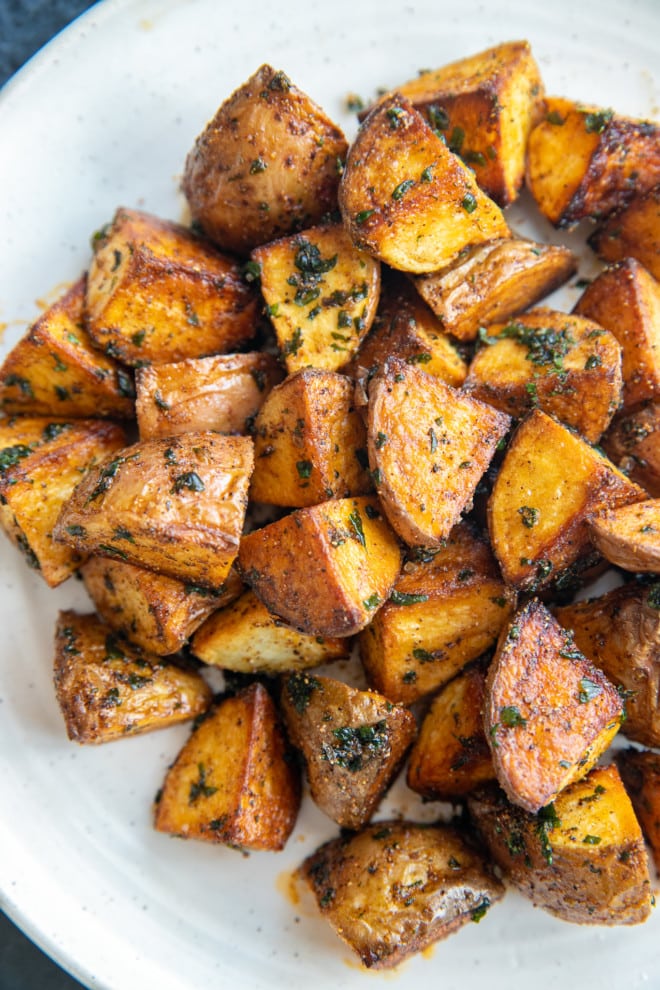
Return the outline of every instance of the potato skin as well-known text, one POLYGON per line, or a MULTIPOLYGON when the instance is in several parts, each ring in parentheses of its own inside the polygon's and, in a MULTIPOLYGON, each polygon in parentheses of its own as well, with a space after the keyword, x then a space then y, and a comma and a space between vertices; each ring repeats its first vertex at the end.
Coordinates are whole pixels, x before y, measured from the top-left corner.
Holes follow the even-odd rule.
POLYGON ((599 513, 590 520, 591 537, 594 544, 601 554, 611 563, 627 571, 642 573, 657 573, 660 569, 660 500, 654 499, 627 506, 622 506, 599 513))
POLYGON ((660 757, 657 753, 630 748, 617 752, 617 765, 627 792, 629 796, 647 842, 650 847, 657 872, 660 872, 660 757))
POLYGON ((654 498, 660 497, 660 404, 651 402, 616 416, 600 442, 608 457, 632 481, 640 485, 654 498))
POLYGON ((660 281, 660 184, 643 195, 636 196, 624 207, 610 214, 589 238, 588 243, 600 258, 608 262, 622 261, 627 257, 636 258, 656 279, 660 281))

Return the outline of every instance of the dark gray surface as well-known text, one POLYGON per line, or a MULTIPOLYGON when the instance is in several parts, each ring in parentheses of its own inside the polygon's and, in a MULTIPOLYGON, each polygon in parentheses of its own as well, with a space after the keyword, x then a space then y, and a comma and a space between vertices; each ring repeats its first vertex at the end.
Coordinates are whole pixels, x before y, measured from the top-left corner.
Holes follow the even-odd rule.
MULTIPOLYGON (((0 0, 0 86, 40 48, 81 13, 93 5, 89 0, 0 0)), ((0 990, 81 990, 81 985, 69 976, 38 949, 0 912, 0 990)))

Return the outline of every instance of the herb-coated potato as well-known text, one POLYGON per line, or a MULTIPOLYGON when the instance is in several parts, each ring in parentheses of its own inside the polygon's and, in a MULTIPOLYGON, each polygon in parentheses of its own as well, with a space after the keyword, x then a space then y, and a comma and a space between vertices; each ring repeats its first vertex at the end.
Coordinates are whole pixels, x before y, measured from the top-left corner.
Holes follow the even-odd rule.
POLYGON ((617 467, 633 481, 640 485, 654 498, 660 497, 660 403, 648 403, 643 406, 615 417, 600 442, 607 455, 617 467))
POLYGON ((650 848, 657 871, 660 872, 660 754, 630 748, 617 753, 617 766, 647 842, 650 848))
POLYGON ((628 571, 657 573, 660 569, 660 500, 654 499, 627 506, 622 506, 602 512, 590 520, 591 538, 600 553, 613 564, 628 571))
POLYGON ((628 257, 636 258, 656 279, 660 280, 660 184, 643 195, 636 196, 624 207, 610 214, 589 239, 589 244, 603 260, 610 262, 620 261, 628 257))

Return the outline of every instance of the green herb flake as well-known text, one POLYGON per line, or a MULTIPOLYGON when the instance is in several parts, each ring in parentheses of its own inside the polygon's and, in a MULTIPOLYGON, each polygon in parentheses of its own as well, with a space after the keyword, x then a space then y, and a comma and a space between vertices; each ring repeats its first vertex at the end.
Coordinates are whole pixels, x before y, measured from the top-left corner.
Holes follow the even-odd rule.
POLYGON ((547 122, 555 126, 564 126, 565 120, 557 110, 553 110, 548 113, 545 118, 547 122))
POLYGON ((357 726, 341 726, 332 730, 333 743, 325 743, 322 748, 322 758, 333 765, 339 766, 353 773, 363 769, 366 764, 376 757, 388 741, 388 727, 384 719, 375 723, 357 726))
POLYGON ((461 202, 462 208, 469 214, 473 213, 477 208, 478 203, 476 197, 471 193, 467 193, 463 198, 461 202))
POLYGON ((376 592, 366 599, 362 603, 365 609, 369 611, 376 609, 381 605, 381 601, 380 597, 376 592))
POLYGON ((579 701, 584 704, 589 702, 600 695, 603 691, 603 686, 585 677, 579 681, 579 701))
POLYGON ((188 802, 189 806, 195 804, 199 797, 209 797, 217 792, 217 787, 210 786, 207 782, 207 772, 204 763, 198 762, 197 766, 198 772, 198 779, 191 783, 189 791, 188 802))
POLYGON ((584 118, 585 128, 588 133, 592 133, 601 134, 614 115, 613 109, 605 109, 600 111, 586 113, 584 118))
POLYGON ((0 450, 0 475, 2 475, 32 453, 32 447, 22 444, 18 444, 13 446, 4 448, 0 450))
POLYGON ((521 506, 518 510, 518 514, 520 514, 522 523, 526 528, 533 528, 538 523, 539 515, 539 509, 527 506, 521 506))
POLYGON ((586 370, 590 370, 594 368, 602 366, 602 361, 601 357, 595 354, 591 354, 587 359, 584 366, 586 370))
POLYGON ((354 218, 356 225, 361 226, 376 212, 375 209, 369 209, 358 212, 354 218))
POLYGON ((286 681, 286 692, 289 700, 298 714, 303 716, 310 702, 313 692, 318 689, 323 690, 322 684, 317 678, 305 673, 296 673, 289 676, 286 681))
POLYGON ((184 490, 196 492, 204 491, 205 487, 204 483, 197 473, 193 471, 189 471, 180 475, 174 480, 174 484, 170 490, 171 494, 177 494, 184 490))
POLYGON ((311 475, 313 468, 313 463, 308 460, 302 460, 295 463, 298 474, 301 479, 309 479, 311 475))
POLYGON ((460 126, 455 126, 452 131, 448 143, 449 150, 458 155, 460 155, 465 138, 465 131, 460 126))
POLYGON ((484 897, 471 912, 471 920, 475 923, 479 923, 485 915, 491 905, 491 903, 488 897, 484 897))
POLYGON ((250 174, 253 175, 261 173, 265 171, 268 167, 266 162, 259 156, 251 162, 250 169, 250 174))
POLYGON ((394 590, 390 595, 390 600, 394 605, 407 606, 425 602, 429 600, 429 595, 421 593, 407 593, 394 590))
POLYGON ((583 839, 583 844, 594 845, 599 845, 601 842, 601 836, 591 834, 587 834, 583 839))
POLYGON ((383 433, 384 432, 379 431, 374 444, 376 449, 381 449, 387 443, 388 439, 387 434, 383 433))
POLYGON ((391 198, 396 201, 401 200, 408 191, 415 185, 415 181, 411 179, 407 179, 398 184, 393 191, 391 195, 391 198))
POLYGON ((525 727, 527 723, 527 719, 523 718, 518 707, 514 705, 505 706, 500 709, 500 724, 510 728, 525 727))
MULTIPOLYGON (((351 512, 348 518, 353 534, 353 538, 356 539, 366 550, 366 540, 363 528, 362 520, 358 509, 356 509, 352 512, 351 512)), ((368 606, 372 608, 376 606, 368 606)))
POLYGON ((401 122, 404 112, 403 108, 399 106, 394 106, 387 109, 386 114, 392 129, 397 129, 401 122))

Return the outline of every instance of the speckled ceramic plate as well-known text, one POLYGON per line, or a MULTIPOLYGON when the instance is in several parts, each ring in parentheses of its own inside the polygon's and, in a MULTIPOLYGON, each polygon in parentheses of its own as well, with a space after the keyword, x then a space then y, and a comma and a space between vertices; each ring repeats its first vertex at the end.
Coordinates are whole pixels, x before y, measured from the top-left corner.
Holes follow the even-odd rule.
MULTIPOLYGON (((660 912, 647 925, 631 930, 580 929, 554 920, 512 894, 486 917, 389 976, 363 973, 306 898, 295 904, 287 879, 294 866, 336 827, 307 801, 285 853, 244 857, 228 849, 168 838, 151 830, 150 801, 189 730, 174 729, 93 749, 68 743, 51 689, 52 631, 58 608, 85 605, 84 592, 76 581, 49 592, 3 538, 0 550, 0 609, 2 636, 0 671, 0 871, 5 910, 44 948, 87 985, 122 990, 134 987, 173 990, 230 986, 237 988, 356 988, 389 982, 403 990, 437 984, 447 990, 506 990, 522 985, 578 987, 625 982, 627 989, 658 982, 660 912)), ((283 69, 352 134, 356 124, 344 108, 349 90, 369 96, 418 72, 506 39, 530 39, 549 90, 639 116, 659 114, 660 7, 657 0, 542 0, 460 0, 384 0, 234 4, 221 0, 108 0, 82 18, 26 67, 0 97, 0 313, 5 351, 39 313, 40 302, 77 277, 89 261, 89 236, 120 204, 138 206, 175 219, 184 215, 178 182, 186 151, 217 105, 264 60, 283 69)), ((557 241, 524 200, 510 211, 514 228, 557 241)), ((381 811, 433 817, 435 808, 420 805, 398 787, 381 811)), ((564 291, 563 305, 571 306, 577 290, 564 291)))

